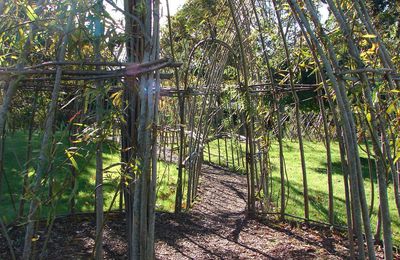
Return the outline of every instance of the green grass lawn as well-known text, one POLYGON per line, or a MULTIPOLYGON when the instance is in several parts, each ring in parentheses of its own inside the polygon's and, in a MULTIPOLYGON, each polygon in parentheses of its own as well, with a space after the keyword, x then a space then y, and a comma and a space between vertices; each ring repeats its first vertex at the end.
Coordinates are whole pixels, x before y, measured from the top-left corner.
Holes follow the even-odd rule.
MULTIPOLYGON (((71 178, 71 163, 64 152, 67 147, 67 139, 63 137, 61 133, 57 133, 56 157, 53 168, 50 172, 54 179, 54 194, 61 190, 64 190, 57 199, 53 207, 44 204, 41 208, 41 215, 44 217, 49 213, 51 208, 55 209, 56 214, 64 214, 69 212, 69 201, 73 190, 75 190, 75 211, 78 212, 94 211, 95 167, 95 163, 94 148, 93 144, 79 146, 79 153, 82 156, 74 156, 78 167, 77 174, 77 183, 75 189, 72 188, 69 181, 71 178)), ((26 157, 27 137, 27 132, 15 132, 17 133, 7 135, 5 149, 5 170, 6 178, 3 182, 2 192, 0 195, 0 216, 6 223, 15 219, 21 194, 26 157)), ((172 211, 174 208, 175 192, 175 187, 177 176, 177 170, 175 165, 159 161, 158 166, 157 195, 156 209, 162 211, 172 211)), ((120 166, 116 166, 106 171, 104 175, 104 189, 105 209, 108 209, 117 190, 120 178, 120 166)), ((105 143, 103 156, 104 164, 104 168, 120 161, 119 151, 110 147, 110 143, 105 143)), ((39 133, 35 133, 33 137, 33 158, 31 166, 35 166, 40 144, 40 138, 39 133)), ((119 194, 113 205, 112 209, 119 209, 119 194)), ((43 194, 47 194, 48 186, 46 182, 43 186, 43 194)), ((33 167, 30 167, 29 175, 32 179, 33 171, 33 167)), ((25 203, 25 212, 28 211, 29 203, 25 203)))
MULTIPOLYGON (((315 142, 305 141, 304 146, 306 162, 310 204, 310 218, 319 221, 328 222, 328 189, 326 169, 326 150, 324 144, 320 142, 315 142)), ((289 182, 289 198, 286 210, 287 213, 303 217, 304 215, 303 190, 301 165, 298 142, 294 142, 285 140, 283 146, 286 165, 289 182)), ((332 152, 334 199, 335 224, 346 226, 346 218, 345 197, 338 142, 333 142, 331 146, 332 152)), ((232 161, 231 142, 228 138, 226 143, 227 149, 225 147, 225 140, 219 139, 221 159, 218 158, 218 141, 216 140, 210 143, 210 158, 208 154, 208 147, 205 145, 204 154, 204 159, 208 161, 211 157, 211 162, 232 168, 238 168, 238 162, 242 163, 242 158, 237 159, 237 154, 235 151, 232 161), (226 158, 226 154, 228 154, 228 164, 226 158)), ((279 150, 277 141, 272 143, 270 154, 272 166, 272 179, 273 185, 272 196, 277 212, 279 209, 280 180, 279 167, 279 150)), ((392 219, 392 228, 394 240, 396 245, 400 246, 400 223, 395 206, 393 187, 391 182, 388 188, 388 194, 390 206, 390 211, 392 219)), ((368 206, 371 194, 367 155, 360 150, 364 181, 364 186, 366 191, 368 206)), ((375 190, 374 207, 371 221, 374 232, 377 219, 377 213, 379 200, 378 195, 378 187, 375 173, 374 171, 373 179, 375 190)), ((245 144, 241 143, 243 154, 245 153, 245 144)), ((233 147, 237 146, 237 142, 232 142, 233 147)), ((240 165, 239 170, 243 171, 245 169, 240 165)))
MULTIPOLYGON (((17 132, 8 136, 6 140, 5 163, 6 181, 3 180, 2 194, 0 194, 0 216, 8 222, 14 219, 16 215, 12 201, 13 199, 17 208, 22 186, 23 172, 26 155, 26 146, 27 134, 23 132, 17 132)), ((305 141, 304 145, 306 161, 310 201, 310 219, 328 222, 328 187, 327 183, 325 147, 323 143, 305 141)), ((76 200, 76 211, 86 212, 94 210, 95 156, 84 156, 88 153, 93 155, 93 145, 81 146, 80 154, 84 157, 75 157, 79 170, 77 175, 76 200)), ((286 213, 304 217, 304 208, 302 192, 302 176, 300 159, 297 142, 285 141, 284 146, 286 166, 289 180, 289 198, 286 213)), ((176 165, 159 161, 158 166, 157 201, 157 210, 166 211, 172 211, 174 207, 175 193, 175 187, 177 176, 176 165)), ((333 142, 332 147, 335 223, 344 226, 346 222, 344 189, 338 144, 333 142)), ((232 158, 231 146, 236 147, 237 143, 228 139, 225 146, 225 141, 221 138, 220 143, 221 160, 218 160, 218 139, 210 143, 210 161, 243 172, 242 160, 235 150, 232 158), (228 153, 228 164, 226 158, 226 149, 228 153)), ((64 151, 67 146, 64 141, 58 141, 56 155, 57 159, 51 172, 55 180, 55 191, 60 190, 63 182, 71 177, 71 168, 64 151)), ((272 197, 277 211, 279 206, 279 167, 278 144, 273 142, 270 154, 273 172, 272 177, 273 186, 272 197)), ((119 182, 119 167, 115 167, 105 174, 104 194, 105 198, 105 209, 109 207, 119 182)), ((393 193, 393 187, 390 183, 388 191, 390 202, 393 232, 396 245, 400 245, 400 221, 396 214, 393 193)), ((68 188, 60 196, 55 206, 57 215, 67 213, 72 188, 68 188)), ((104 167, 120 161, 119 152, 106 144, 104 148, 104 167)), ((361 152, 361 160, 363 164, 364 184, 367 195, 368 205, 370 200, 370 182, 369 178, 367 156, 361 152)), ((374 229, 377 219, 376 215, 378 204, 378 189, 375 175, 374 173, 375 199, 374 208, 371 222, 374 229)), ((34 157, 37 156, 40 138, 39 133, 34 134, 34 157)), ((50 207, 42 206, 42 215, 46 216, 50 207)), ((204 150, 204 160, 209 160, 207 145, 204 150)), ((120 201, 118 196, 112 209, 117 209, 120 201)), ((242 142, 242 152, 246 151, 242 142)), ((59 140, 66 139, 58 135, 59 140)), ((28 207, 27 202, 25 206, 25 213, 28 207)), ((33 173, 32 167, 29 174, 33 173)))

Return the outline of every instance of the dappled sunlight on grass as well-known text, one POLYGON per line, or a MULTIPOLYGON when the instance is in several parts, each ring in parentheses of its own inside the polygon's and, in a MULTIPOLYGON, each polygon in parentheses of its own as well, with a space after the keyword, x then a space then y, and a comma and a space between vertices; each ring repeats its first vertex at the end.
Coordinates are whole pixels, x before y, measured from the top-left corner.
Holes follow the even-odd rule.
MULTIPOLYGON (((76 172, 77 184, 74 190, 69 181, 72 175, 72 167, 64 152, 67 147, 66 142, 57 135, 58 141, 55 160, 50 174, 54 179, 53 195, 62 190, 56 200, 55 207, 57 214, 65 214, 69 212, 71 194, 75 189, 75 212, 86 212, 94 210, 95 164, 94 145, 90 144, 80 147, 79 152, 80 156, 74 156, 79 168, 76 172)), ((21 191, 25 166, 27 134, 23 132, 17 132, 9 135, 6 140, 5 167, 6 179, 3 183, 3 191, 0 198, 0 207, 1 217, 10 222, 15 218, 21 191)), ((324 143, 305 141, 304 145, 306 162, 310 202, 310 219, 328 222, 328 189, 326 169, 326 153, 324 143)), ((303 192, 301 166, 298 143, 286 140, 284 144, 285 160, 288 178, 289 196, 286 212, 293 215, 304 216, 303 192)), ((158 161, 157 196, 156 209, 162 211, 174 211, 177 176, 177 165, 158 161)), ((204 149, 204 160, 225 166, 233 170, 245 172, 244 162, 245 144, 241 142, 242 154, 238 153, 238 142, 227 139, 226 147, 223 138, 220 142, 220 160, 218 156, 218 141, 216 140, 210 143, 210 156, 208 152, 208 145, 204 149)), ((346 219, 345 197, 339 150, 337 142, 332 142, 332 155, 335 220, 335 224, 345 225, 346 219)), ((272 202, 275 210, 279 210, 280 183, 279 170, 279 154, 277 142, 273 142, 270 152, 272 172, 272 202)), ((120 178, 120 166, 118 165, 108 170, 104 175, 104 187, 105 209, 108 209, 118 187, 120 178)), ((390 183, 388 190, 395 244, 400 244, 400 221, 397 217, 394 202, 393 185, 390 183)), ((104 148, 104 168, 120 161, 120 152, 105 143, 104 148)), ((367 155, 361 152, 361 161, 363 165, 364 184, 366 191, 368 205, 371 197, 367 155)), ((31 181, 34 167, 36 167, 40 136, 35 132, 33 140, 33 158, 29 173, 31 181)), ((376 215, 378 204, 378 189, 374 171, 373 180, 375 189, 374 206, 371 222, 374 230, 377 219, 376 215)), ((42 216, 47 216, 51 205, 42 205, 41 212, 42 216)), ((44 183, 42 191, 43 198, 47 199, 48 183, 44 183)), ((119 206, 119 194, 112 208, 116 210, 119 206)), ((29 204, 25 202, 25 212, 27 212, 29 204)))
MULTIPOLYGON (((57 141, 55 157, 50 173, 54 181, 52 193, 55 197, 53 205, 48 203, 41 205, 40 211, 43 217, 47 216, 54 206, 56 214, 65 214, 69 212, 70 199, 75 193, 75 212, 85 212, 94 211, 95 195, 95 169, 96 165, 94 144, 89 144, 78 146, 78 153, 74 157, 77 165, 77 169, 72 166, 65 153, 65 149, 67 149, 68 140, 61 137, 58 132, 56 136, 57 141), (76 186, 72 187, 71 183, 72 175, 75 170, 76 177, 76 186)), ((0 208, 1 216, 7 223, 15 219, 17 212, 23 184, 23 175, 25 167, 27 140, 27 133, 23 132, 17 132, 8 136, 6 140, 5 165, 6 180, 3 185, 2 193, 0 196, 0 208)), ((114 164, 115 166, 104 172, 104 209, 107 211, 115 195, 117 195, 114 203, 111 209, 118 209, 120 196, 117 193, 121 175, 120 170, 120 166, 116 163, 120 162, 120 152, 106 143, 103 146, 103 159, 104 169, 114 164)), ((168 211, 173 211, 174 207, 175 193, 175 188, 177 176, 177 172, 176 165, 159 162, 158 169, 157 192, 158 190, 157 210, 168 211)), ((34 168, 36 166, 40 143, 41 136, 36 132, 33 137, 33 155, 29 174, 31 183, 34 173, 34 168)), ((48 182, 42 184, 42 199, 48 200, 48 182)), ((25 213, 28 211, 29 203, 25 203, 25 213)))
MULTIPOLYGON (((324 144, 320 142, 305 141, 304 146, 309 194, 310 210, 310 218, 319 221, 328 222, 328 177, 326 171, 326 149, 324 144)), ((285 186, 289 186, 289 197, 286 208, 286 212, 290 214, 302 217, 304 216, 304 206, 302 176, 299 148, 298 142, 285 140, 283 143, 284 154, 287 173, 289 182, 285 186)), ((334 196, 334 218, 335 224, 346 226, 346 210, 345 201, 344 182, 341 165, 338 142, 332 142, 331 146, 334 196)), ((279 151, 279 149, 277 141, 273 141, 270 152, 270 156, 272 169, 272 202, 277 212, 279 210, 280 194, 279 151)), ((221 159, 218 158, 218 144, 216 139, 210 143, 210 156, 209 158, 207 146, 205 148, 204 160, 211 158, 211 162, 233 168, 230 141, 227 141, 227 148, 226 150, 224 140, 220 139, 220 151, 221 159), (228 154, 229 163, 226 162, 226 154, 228 154)), ((389 183, 388 193, 392 222, 392 226, 395 244, 400 245, 400 221, 397 215, 394 201, 393 184, 389 183)), ((367 156, 364 152, 360 151, 361 160, 364 179, 364 186, 366 191, 367 203, 370 204, 371 193, 370 186, 370 177, 368 169, 368 161, 367 156)), ((375 163, 373 160, 373 179, 375 191, 374 198, 374 206, 373 213, 371 217, 372 229, 374 231, 377 220, 377 213, 379 200, 378 195, 378 188, 375 171, 375 163)), ((238 161, 237 152, 233 152, 235 163, 244 159, 245 150, 245 143, 241 142, 243 154, 238 161)), ((245 168, 240 164, 240 170, 245 173, 245 168)), ((233 148, 236 151, 237 143, 233 142, 233 148)))

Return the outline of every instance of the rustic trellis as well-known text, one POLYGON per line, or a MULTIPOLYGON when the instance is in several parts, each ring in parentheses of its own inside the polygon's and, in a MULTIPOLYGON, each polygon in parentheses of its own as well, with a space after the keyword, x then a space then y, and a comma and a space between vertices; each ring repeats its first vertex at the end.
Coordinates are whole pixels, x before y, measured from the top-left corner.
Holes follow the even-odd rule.
MULTIPOLYGON (((24 64, 29 51, 30 37, 26 42, 26 52, 15 67, 1 68, 0 75, 4 83, 4 94, 0 114, 0 184, 4 174, 4 132, 7 113, 17 89, 33 92, 52 92, 33 186, 29 189, 29 193, 39 192, 48 170, 52 147, 53 129, 59 94, 64 91, 77 96, 71 100, 78 114, 80 97, 79 90, 89 88, 97 90, 95 116, 96 124, 101 126, 104 106, 104 96, 123 91, 121 110, 125 122, 119 122, 113 137, 120 138, 121 154, 120 209, 126 212, 130 259, 154 259, 154 229, 157 161, 166 161, 178 167, 178 180, 176 186, 175 213, 190 208, 196 198, 203 162, 243 171, 247 176, 248 198, 248 214, 277 214, 280 218, 295 217, 310 222, 307 176, 303 142, 305 138, 322 140, 326 147, 329 223, 324 223, 336 227, 332 177, 331 140, 335 138, 339 142, 346 195, 347 227, 351 257, 365 258, 364 235, 369 259, 375 259, 368 204, 365 194, 359 152, 356 121, 362 127, 363 140, 369 157, 374 156, 377 162, 377 174, 379 187, 380 219, 383 229, 385 255, 388 260, 392 257, 391 223, 387 195, 387 171, 391 172, 397 208, 400 218, 399 166, 390 147, 399 138, 388 133, 390 116, 379 116, 385 109, 383 102, 373 102, 371 92, 377 79, 385 84, 381 94, 387 99, 397 99, 400 80, 384 43, 373 26, 363 1, 354 1, 354 13, 367 33, 374 36, 369 39, 380 47, 377 51, 381 64, 375 68, 367 67, 361 58, 359 46, 352 37, 349 21, 350 17, 339 8, 337 1, 326 1, 340 27, 354 65, 353 69, 344 68, 338 61, 336 49, 327 36, 318 17, 318 10, 312 1, 281 1, 231 0, 223 1, 229 8, 226 24, 219 34, 198 42, 192 49, 186 61, 180 63, 176 61, 171 24, 169 20, 170 43, 172 58, 160 58, 159 34, 159 1, 148 0, 142 1, 126 0, 124 9, 126 42, 126 62, 109 62, 102 59, 100 49, 101 34, 95 35, 93 43, 96 55, 92 61, 72 61, 66 59, 68 40, 74 26, 77 3, 72 1, 64 32, 60 32, 62 40, 54 61, 31 65, 24 64), (293 57, 288 46, 281 16, 284 12, 291 15, 311 52, 316 72, 316 84, 304 84, 296 82, 293 57), (289 181, 282 142, 286 138, 298 139, 302 174, 304 216, 292 216, 286 213, 289 181), (287 68, 284 79, 278 78, 271 65, 261 21, 276 20, 287 68), (272 173, 269 153, 273 137, 279 142, 279 202, 272 199, 272 173), (348 94, 348 85, 362 84, 362 98, 368 106, 367 114, 357 113, 348 94), (319 107, 318 113, 300 114, 298 92, 312 92, 319 107), (253 29, 256 31, 261 46, 262 68, 252 63, 256 54, 247 46, 253 29), (225 82, 223 77, 228 61, 233 60, 236 76, 235 83, 225 82), (292 108, 285 109, 281 102, 287 95, 293 98, 292 108), (273 18, 266 16, 266 3, 274 8, 273 18), (217 141, 217 154, 211 153, 210 144, 217 141), (172 87, 161 87, 161 80, 168 80, 172 87), (104 94, 104 81, 113 86, 104 94), (173 109, 160 105, 160 98, 167 102, 173 109), (372 152, 367 143, 367 134, 372 140, 372 152), (224 124, 225 113, 232 117, 224 124), (284 2, 291 11, 281 9, 284 2), (257 70, 266 76, 257 78, 257 70), (167 68, 174 73, 160 73, 167 68), (143 4, 146 12, 138 12, 143 4), (270 106, 265 108, 267 97, 270 106)), ((94 250, 96 259, 102 258, 101 236, 104 223, 102 189, 104 167, 102 161, 102 139, 104 135, 100 129, 96 133, 99 137, 96 142, 96 246, 94 250)), ((23 258, 29 258, 40 199, 32 197, 28 215, 23 258)), ((39 15, 46 3, 39 0, 36 11, 39 15)), ((101 12, 104 3, 97 1, 95 7, 101 12)), ((25 179, 23 195, 28 192, 28 179, 25 179)), ((38 29, 33 22, 31 29, 33 35, 38 29)), ((19 214, 24 215, 22 203, 19 214)), ((71 199, 71 212, 75 205, 71 199)))

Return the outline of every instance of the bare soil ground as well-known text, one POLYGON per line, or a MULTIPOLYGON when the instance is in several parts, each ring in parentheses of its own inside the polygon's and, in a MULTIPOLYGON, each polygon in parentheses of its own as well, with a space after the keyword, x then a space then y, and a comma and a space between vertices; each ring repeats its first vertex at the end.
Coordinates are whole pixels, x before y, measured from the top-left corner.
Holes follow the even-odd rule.
MULTIPOLYGON (((340 233, 326 228, 306 226, 296 222, 287 222, 283 223, 272 219, 248 218, 246 212, 246 181, 245 176, 236 174, 209 166, 203 166, 203 173, 201 180, 198 200, 190 212, 177 215, 169 213, 157 213, 156 220, 156 259, 294 259, 342 259, 347 258, 346 238, 340 233)), ((94 244, 95 219, 93 214, 78 214, 73 216, 58 218, 54 226, 49 240, 47 253, 43 255, 43 259, 86 259, 91 257, 94 244)), ((110 213, 104 232, 104 243, 105 259, 127 259, 127 250, 124 214, 120 213, 110 213)), ((9 231, 17 255, 21 255, 24 231, 23 227, 11 227, 9 231)), ((0 259, 11 259, 4 237, 0 236, 0 259)), ((38 240, 34 242, 36 251, 40 254, 45 238, 43 230, 37 232, 38 240)), ((382 258, 382 250, 377 248, 379 258, 382 258)))

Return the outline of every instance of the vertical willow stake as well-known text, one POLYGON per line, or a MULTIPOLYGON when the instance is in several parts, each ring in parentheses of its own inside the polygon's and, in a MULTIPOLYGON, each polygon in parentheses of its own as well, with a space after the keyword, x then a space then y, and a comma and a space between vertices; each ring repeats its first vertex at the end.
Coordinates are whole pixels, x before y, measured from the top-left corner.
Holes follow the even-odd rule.
MULTIPOLYGON (((30 207, 26 229, 23 253, 23 259, 29 259, 31 254, 32 239, 34 231, 36 212, 40 204, 39 197, 40 196, 39 192, 44 174, 47 168, 47 164, 49 163, 50 150, 51 141, 53 133, 53 126, 55 119, 55 114, 57 106, 57 101, 61 87, 62 66, 57 65, 54 86, 49 106, 39 155, 38 164, 36 169, 32 193, 36 196, 31 199, 30 207)), ((57 60, 62 63, 65 59, 66 49, 70 33, 71 33, 73 25, 73 20, 76 10, 76 3, 72 1, 71 9, 68 20, 62 40, 57 60)))
POLYGON ((32 157, 32 139, 34 127, 34 120, 37 108, 38 90, 36 89, 34 95, 32 109, 29 121, 28 139, 27 141, 26 162, 25 170, 23 180, 23 184, 20 202, 19 205, 18 218, 20 218, 24 215, 25 196, 28 192, 29 186, 29 168, 31 167, 32 161, 31 163, 32 157))
MULTIPOLYGON (((372 100, 372 96, 370 83, 367 74, 364 72, 360 72, 359 76, 364 86, 363 91, 371 117, 370 123, 371 125, 370 130, 372 138, 374 150, 377 157, 378 175, 378 182, 383 228, 384 233, 385 255, 386 259, 393 258, 391 230, 391 224, 387 194, 386 179, 386 169, 384 166, 385 159, 383 153, 380 148, 380 143, 377 131, 378 131, 378 124, 381 125, 382 123, 378 118, 376 114, 377 108, 376 111, 372 100)), ((340 26, 342 32, 347 41, 348 49, 358 69, 364 69, 365 65, 361 59, 360 52, 354 41, 349 27, 344 16, 344 14, 341 9, 337 8, 335 4, 332 0, 327 1, 340 26)), ((370 245, 372 238, 371 232, 369 226, 369 230, 366 229, 366 233, 369 253, 370 258, 372 259, 372 255, 373 245, 370 245)), ((364 225, 370 225, 367 206, 367 205, 362 202, 364 225)), ((362 176, 359 175, 359 182, 363 181, 362 176)), ((363 187, 360 185, 360 192, 363 192, 363 187)), ((386 135, 383 131, 381 135, 386 135)))
POLYGON ((280 176, 280 208, 280 219, 284 221, 285 215, 285 204, 286 200, 285 191, 285 170, 284 161, 283 144, 282 139, 283 141, 283 137, 281 121, 282 121, 281 114, 280 97, 274 91, 274 107, 276 111, 277 115, 278 137, 279 150, 280 176))
MULTIPOLYGON (((271 81, 272 88, 272 92, 274 95, 274 110, 277 111, 278 123, 278 135, 279 151, 280 165, 281 187, 281 202, 283 206, 281 208, 281 213, 280 218, 284 220, 285 212, 285 179, 284 158, 282 140, 282 131, 280 123, 281 119, 280 120, 281 113, 276 109, 279 109, 279 103, 277 106, 275 99, 277 97, 275 92, 276 88, 276 83, 275 79, 274 74, 271 67, 267 52, 267 47, 265 43, 266 42, 263 36, 261 23, 256 9, 255 0, 251 0, 252 8, 255 15, 258 30, 262 48, 263 59, 267 67, 267 73, 271 81)), ((270 194, 267 201, 271 201, 272 191, 272 182, 271 180, 270 194)), ((270 145, 270 142, 267 143, 270 145)))
MULTIPOLYGON (((356 141, 357 139, 355 132, 355 125, 354 120, 347 97, 343 93, 345 88, 344 83, 336 77, 331 64, 315 33, 310 24, 303 11, 295 0, 289 0, 288 2, 293 12, 298 15, 298 21, 305 35, 309 35, 312 42, 314 46, 309 46, 312 50, 315 45, 316 50, 320 57, 326 72, 325 72, 331 83, 336 95, 336 99, 341 113, 344 133, 344 138, 347 150, 347 158, 351 187, 351 191, 353 195, 354 225, 356 231, 357 237, 359 258, 364 258, 364 249, 363 238, 361 232, 361 203, 359 201, 366 198, 360 198, 358 179, 358 173, 361 169, 360 168, 358 149, 356 141)), ((311 18, 317 19, 315 13, 311 18)), ((319 28, 317 22, 315 21, 317 27, 319 28)), ((335 55, 330 58, 335 59, 335 55)), ((336 60, 333 61, 337 64, 336 60)), ((331 48, 329 51, 332 52, 331 48)))
MULTIPOLYGON (((96 229, 95 260, 103 259, 103 230, 104 215, 103 180, 103 160, 102 156, 103 150, 102 144, 103 134, 102 126, 103 110, 103 95, 102 82, 98 80, 95 82, 96 88, 96 125, 97 129, 96 152, 96 171, 95 194, 96 225, 96 229)), ((94 45, 95 61, 100 63, 101 59, 101 50, 100 46, 103 33, 103 26, 101 22, 100 17, 103 11, 103 5, 102 0, 98 0, 95 6, 96 16, 95 20, 94 45)))
POLYGON ((254 155, 253 132, 253 123, 252 116, 253 112, 252 103, 250 97, 249 90, 248 73, 249 75, 246 59, 241 31, 236 16, 232 0, 228 0, 229 9, 233 20, 239 44, 241 63, 243 69, 244 89, 244 94, 246 110, 246 116, 245 120, 247 131, 247 141, 249 145, 249 153, 246 157, 250 168, 250 178, 249 189, 248 208, 249 214, 255 214, 255 187, 254 180, 255 176, 254 171, 254 155))
POLYGON ((279 12, 276 0, 272 0, 277 18, 279 31, 284 45, 286 60, 289 72, 289 78, 291 89, 295 104, 295 111, 296 125, 299 145, 301 164, 302 169, 303 187, 304 209, 305 219, 309 220, 309 202, 308 189, 306 167, 303 140, 302 135, 300 117, 299 99, 295 89, 294 80, 293 66, 290 60, 290 55, 286 38, 283 28, 281 18, 280 12, 279 12))
MULTIPOLYGON (((184 130, 185 120, 184 109, 185 95, 180 91, 179 77, 178 68, 174 68, 175 84, 178 91, 179 113, 180 122, 179 127, 179 147, 178 170, 178 174, 176 195, 175 204, 175 213, 179 213, 182 209, 182 205, 183 195, 182 189, 183 183, 182 184, 183 167, 182 162, 183 164, 184 150, 184 134, 185 136, 184 130)), ((168 25, 170 46, 171 50, 171 55, 174 62, 176 58, 175 55, 172 33, 171 16, 170 18, 169 2, 170 1, 166 0, 167 11, 168 25)), ((171 153, 172 155, 172 150, 171 153)))
POLYGON ((332 164, 330 140, 330 136, 329 129, 327 121, 327 115, 326 115, 322 92, 320 89, 318 92, 318 99, 321 113, 323 122, 324 134, 326 150, 327 171, 328 181, 328 197, 329 203, 328 207, 329 211, 329 222, 332 226, 334 223, 334 202, 333 191, 332 170, 332 164))

